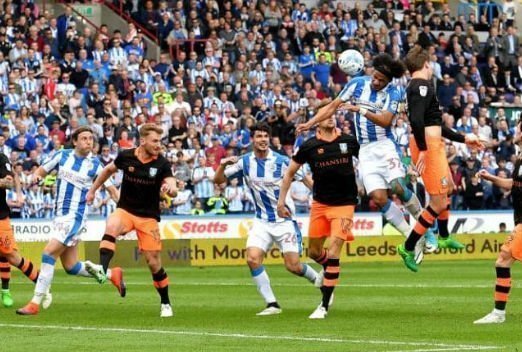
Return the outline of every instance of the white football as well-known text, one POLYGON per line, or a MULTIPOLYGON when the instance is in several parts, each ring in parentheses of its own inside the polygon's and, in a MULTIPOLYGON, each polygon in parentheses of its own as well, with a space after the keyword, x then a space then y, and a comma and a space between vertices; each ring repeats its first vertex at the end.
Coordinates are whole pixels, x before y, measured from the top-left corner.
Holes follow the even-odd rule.
POLYGON ((341 70, 347 74, 347 75, 354 76, 360 72, 361 72, 364 67, 364 59, 361 53, 353 49, 349 49, 341 53, 338 58, 338 64, 341 70))

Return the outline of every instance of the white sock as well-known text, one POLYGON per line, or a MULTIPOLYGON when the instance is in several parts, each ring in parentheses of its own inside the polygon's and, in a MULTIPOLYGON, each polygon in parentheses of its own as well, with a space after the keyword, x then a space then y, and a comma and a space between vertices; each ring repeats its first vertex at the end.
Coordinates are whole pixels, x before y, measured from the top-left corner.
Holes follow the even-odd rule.
POLYGON ((305 278, 313 284, 314 284, 316 279, 317 279, 318 274, 312 267, 307 264, 302 264, 302 269, 301 276, 305 277, 305 278))
POLYGON ((112 272, 110 268, 108 268, 106 274, 107 279, 108 279, 110 280, 112 276, 112 272))
POLYGON ((419 200, 417 196, 412 192, 410 200, 404 203, 405 208, 406 208, 411 215, 417 220, 420 216, 422 212, 422 207, 419 200))
POLYGON ((394 203, 389 200, 386 204, 381 210, 381 211, 388 222, 389 222, 396 228, 405 236, 409 235, 411 231, 411 227, 406 221, 402 212, 394 203))
POLYGON ((44 254, 42 256, 42 262, 39 275, 34 291, 34 295, 31 301, 36 304, 40 305, 44 297, 47 293, 52 282, 54 274, 55 266, 55 259, 51 256, 44 254))
POLYGON ((493 312, 498 315, 505 315, 505 310, 501 310, 494 308, 493 312))
POLYGON ((85 266, 85 262, 82 262, 78 261, 70 270, 66 270, 66 271, 69 275, 73 275, 85 277, 91 277, 91 275, 86 271, 85 266))
POLYGON ((258 292, 261 294, 267 304, 270 303, 276 302, 276 299, 271 287, 269 277, 266 272, 264 265, 258 268, 251 271, 252 276, 255 283, 256 283, 258 292))

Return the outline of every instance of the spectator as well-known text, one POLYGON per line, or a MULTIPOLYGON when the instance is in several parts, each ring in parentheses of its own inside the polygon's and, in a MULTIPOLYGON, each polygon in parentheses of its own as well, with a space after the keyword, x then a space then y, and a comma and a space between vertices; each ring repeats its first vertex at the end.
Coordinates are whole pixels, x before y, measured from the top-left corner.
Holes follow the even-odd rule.
POLYGON ((173 210, 173 214, 178 215, 187 215, 191 214, 192 202, 192 191, 185 188, 186 184, 185 181, 178 179, 178 192, 176 197, 172 200, 173 210))
POLYGON ((214 192, 214 188, 213 179, 215 173, 213 168, 207 165, 207 159, 204 157, 199 157, 197 166, 193 169, 192 174, 191 181, 194 186, 194 196, 199 200, 206 206, 209 198, 213 196, 214 192))

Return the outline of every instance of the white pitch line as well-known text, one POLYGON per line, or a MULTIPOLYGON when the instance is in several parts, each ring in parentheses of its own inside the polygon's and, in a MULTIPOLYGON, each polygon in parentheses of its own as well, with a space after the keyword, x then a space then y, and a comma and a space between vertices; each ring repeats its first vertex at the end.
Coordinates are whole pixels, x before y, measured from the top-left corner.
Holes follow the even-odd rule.
POLYGON ((443 349, 430 349, 422 351, 439 351, 464 350, 489 350, 501 348, 498 346, 491 346, 448 344, 425 342, 408 342, 396 341, 374 340, 366 340, 358 339, 354 340, 334 338, 308 337, 304 337, 280 335, 251 335, 239 333, 228 333, 206 332, 147 329, 121 328, 99 327, 70 326, 50 325, 22 324, 18 324, 0 323, 0 327, 25 328, 35 329, 62 330, 107 332, 128 333, 138 333, 170 335, 182 335, 187 336, 210 337, 237 338, 249 339, 270 340, 280 340, 310 342, 343 343, 383 345, 412 346, 417 346, 421 345, 431 347, 439 347, 443 349))
MULTIPOLYGON (((463 284, 358 284, 338 284, 337 287, 370 288, 422 288, 430 289, 435 288, 461 288, 463 289, 492 288, 494 284, 461 285, 463 284)), ((176 281, 173 279, 170 286, 243 286, 256 286, 252 283, 240 282, 212 282, 176 281)), ((59 280, 54 282, 54 285, 100 285, 96 282, 76 281, 63 281, 59 280)), ((279 287, 308 287, 311 285, 303 283, 301 284, 283 283, 271 283, 272 286, 279 287)), ((152 282, 137 281, 126 281, 127 285, 142 286, 148 286, 152 284, 152 282)), ((11 285, 34 285, 34 283, 25 280, 20 282, 12 282, 11 285)), ((512 288, 522 288, 522 284, 516 285, 515 283, 512 288)))
POLYGON ((408 350, 392 351, 395 352, 430 352, 451 351, 462 351, 467 350, 465 351, 474 350, 488 350, 497 349, 501 347, 497 347, 491 348, 494 346, 475 346, 465 347, 459 346, 461 347, 443 348, 437 348, 431 349, 433 348, 423 349, 408 350))

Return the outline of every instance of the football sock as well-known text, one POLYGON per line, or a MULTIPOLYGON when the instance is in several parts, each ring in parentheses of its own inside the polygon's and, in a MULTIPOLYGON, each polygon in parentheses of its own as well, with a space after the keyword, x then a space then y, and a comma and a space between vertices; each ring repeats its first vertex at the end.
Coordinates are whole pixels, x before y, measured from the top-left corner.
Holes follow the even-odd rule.
POLYGON ((276 302, 272 302, 267 304, 267 309, 268 307, 281 308, 279 304, 276 302))
POLYGON ((91 275, 86 271, 85 267, 85 263, 83 262, 78 261, 70 270, 65 269, 66 273, 70 275, 75 275, 85 277, 91 277, 91 275))
POLYGON ((323 285, 321 289, 323 295, 322 300, 322 305, 327 311, 329 304, 330 300, 336 285, 338 284, 340 269, 340 260, 337 258, 328 258, 327 266, 324 275, 323 285))
POLYGON ((51 284, 54 275, 55 265, 56 260, 51 256, 47 254, 43 254, 40 274, 36 283, 33 297, 31 301, 36 304, 40 305, 51 284))
POLYGON ((408 237, 405 243, 405 249, 411 252, 415 249, 416 244, 425 233, 433 224, 438 215, 429 205, 422 213, 418 219, 415 226, 408 237))
POLYGON ((326 269, 326 264, 328 259, 327 256, 327 250, 323 248, 321 254, 318 258, 311 258, 313 259, 319 264, 324 267, 322 268, 325 269, 326 269))
POLYGON ((304 277, 309 281, 314 284, 318 274, 311 266, 310 266, 307 264, 302 264, 302 269, 300 275, 300 276, 304 277))
POLYGON ((403 193, 403 198, 400 199, 404 202, 405 209, 406 208, 411 215, 416 219, 421 215, 422 211, 422 207, 418 198, 413 192, 407 188, 406 188, 403 193))
POLYGON ((406 236, 410 233, 411 229, 410 225, 406 221, 404 215, 398 206, 390 200, 388 199, 386 204, 381 208, 381 211, 388 222, 389 222, 396 228, 405 236, 406 236))
POLYGON ((20 262, 18 266, 17 266, 24 274, 26 276, 32 281, 36 284, 38 277, 39 273, 37 269, 35 268, 33 264, 29 259, 22 257, 20 262))
POLYGON ((450 213, 450 201, 448 198, 448 203, 446 209, 441 212, 437 218, 437 220, 439 235, 442 238, 448 238, 450 234, 449 233, 448 224, 448 220, 450 213))
POLYGON ((263 265, 255 269, 251 269, 251 274, 254 281, 257 287, 258 292, 260 293, 267 304, 272 303, 277 301, 271 287, 269 277, 263 265))
POLYGON ((168 276, 163 267, 156 273, 152 274, 153 282, 154 286, 158 292, 160 296, 161 300, 161 304, 170 304, 170 301, 168 293, 168 289, 169 281, 168 276))
POLYGON ((496 267, 496 282, 494 298, 495 300, 495 309, 504 311, 508 300, 510 289, 512 284, 511 279, 510 268, 496 267))
POLYGON ((11 275, 11 266, 6 257, 0 257, 0 273, 1 285, 1 289, 6 290, 10 289, 9 288, 9 284, 11 275))
POLYGON ((105 234, 102 238, 100 245, 100 251, 99 249, 100 257, 100 263, 102 266, 105 273, 107 273, 108 268, 116 247, 116 239, 113 235, 105 234))

